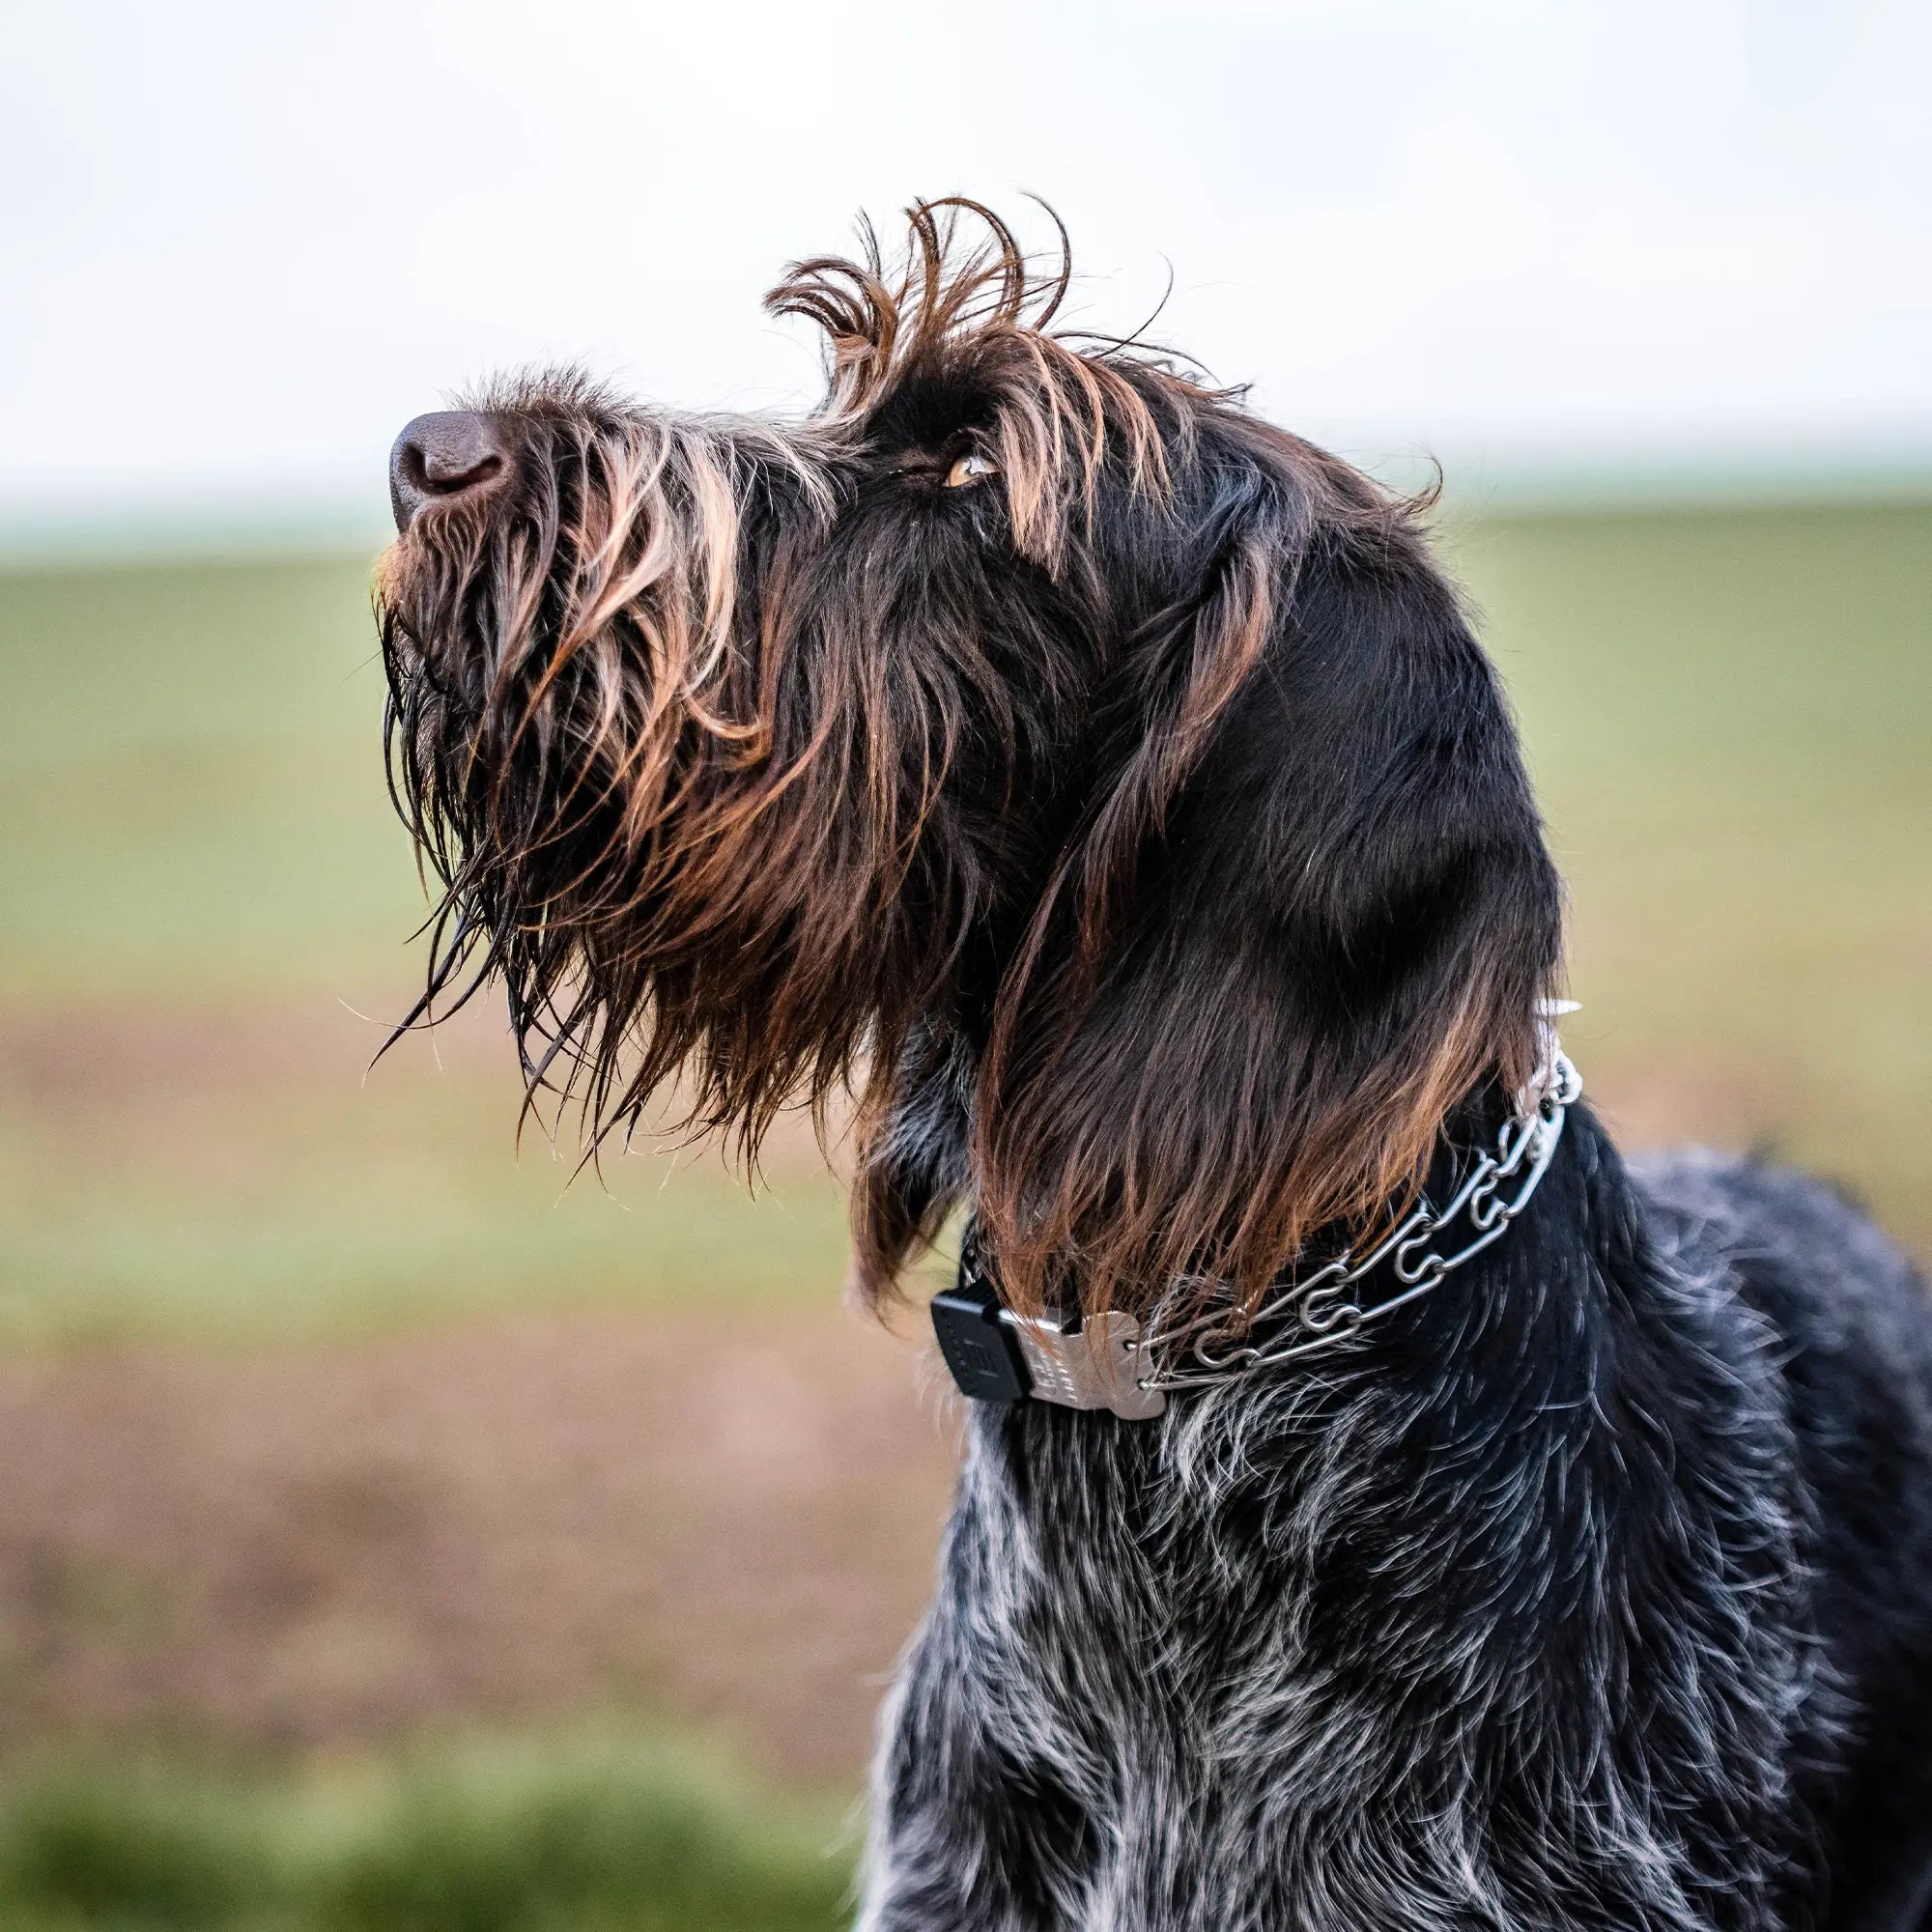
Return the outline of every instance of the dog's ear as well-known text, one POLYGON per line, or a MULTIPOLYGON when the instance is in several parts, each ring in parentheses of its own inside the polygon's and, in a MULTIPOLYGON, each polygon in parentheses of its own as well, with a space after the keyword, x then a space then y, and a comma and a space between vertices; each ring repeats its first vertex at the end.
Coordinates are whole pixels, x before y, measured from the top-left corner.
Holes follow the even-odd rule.
POLYGON ((1115 685, 1106 777, 1003 989, 974 1109, 973 1176, 981 1226, 1010 1301, 1025 1309, 1076 1293, 1087 1307, 1143 1306, 1179 1276, 1230 1282, 1252 1303, 1320 1227, 1366 1228, 1417 1185, 1447 1112, 1488 1080, 1510 1093, 1533 1076, 1539 1046, 1536 1008, 1558 969, 1560 895, 1501 692, 1407 506, 1381 497, 1351 472, 1283 438, 1267 462, 1247 464, 1201 519, 1193 589, 1130 639, 1115 685))

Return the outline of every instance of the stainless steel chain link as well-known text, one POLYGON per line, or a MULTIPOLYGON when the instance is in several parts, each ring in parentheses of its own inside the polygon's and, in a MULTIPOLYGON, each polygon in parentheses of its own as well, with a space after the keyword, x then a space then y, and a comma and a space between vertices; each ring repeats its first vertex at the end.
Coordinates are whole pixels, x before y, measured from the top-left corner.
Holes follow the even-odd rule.
POLYGON ((1286 1362, 1335 1347, 1432 1290, 1445 1276, 1497 1240, 1528 1205, 1560 1142, 1568 1107, 1581 1095, 1581 1080, 1551 1034, 1544 1069, 1498 1133, 1496 1148, 1479 1154, 1441 1207, 1424 1197, 1404 1219, 1360 1256, 1347 1250, 1306 1277, 1293 1281, 1246 1319, 1230 1303, 1200 1305, 1204 1283, 1186 1279, 1177 1282, 1130 1345, 1139 1367, 1135 1385, 1148 1394, 1218 1386, 1253 1367, 1286 1362), (1371 1304, 1351 1298, 1350 1290, 1387 1262, 1400 1292, 1371 1304), (1469 1236, 1445 1253, 1435 1238, 1450 1230, 1469 1236), (1164 1323, 1162 1307, 1191 1310, 1164 1323))

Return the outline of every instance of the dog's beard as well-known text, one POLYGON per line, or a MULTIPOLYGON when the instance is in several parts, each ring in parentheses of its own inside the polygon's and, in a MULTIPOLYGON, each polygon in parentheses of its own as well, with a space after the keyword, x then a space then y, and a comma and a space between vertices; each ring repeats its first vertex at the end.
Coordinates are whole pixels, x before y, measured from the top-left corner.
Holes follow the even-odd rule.
POLYGON ((613 409, 581 386, 554 381, 486 400, 518 419, 521 454, 508 489, 479 511, 456 506, 421 517, 384 561, 376 597, 390 685, 388 754, 391 790, 440 885, 428 984, 412 1021, 433 1017, 500 977, 532 1099, 581 1108, 591 1148, 635 1124, 673 1072, 683 1072, 677 1128, 732 1136, 749 1158, 780 1108, 802 1097, 819 1109, 871 1059, 889 1061, 914 1016, 932 1004, 969 922, 965 905, 923 856, 920 835, 952 758, 949 721, 880 699, 873 611, 801 621, 792 590, 825 539, 837 450, 753 423, 715 425, 613 409))

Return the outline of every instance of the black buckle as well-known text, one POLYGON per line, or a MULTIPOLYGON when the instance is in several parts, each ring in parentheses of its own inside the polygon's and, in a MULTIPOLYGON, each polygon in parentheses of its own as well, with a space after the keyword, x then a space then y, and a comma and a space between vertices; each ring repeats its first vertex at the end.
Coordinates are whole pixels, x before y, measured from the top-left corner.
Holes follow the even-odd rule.
POLYGON ((1001 1305, 993 1287, 970 1275, 963 1264, 957 1286, 934 1295, 929 1306, 940 1350, 960 1391, 971 1398, 1001 1403, 1023 1401, 1031 1392, 1031 1380, 1014 1332, 1001 1320, 1001 1305))

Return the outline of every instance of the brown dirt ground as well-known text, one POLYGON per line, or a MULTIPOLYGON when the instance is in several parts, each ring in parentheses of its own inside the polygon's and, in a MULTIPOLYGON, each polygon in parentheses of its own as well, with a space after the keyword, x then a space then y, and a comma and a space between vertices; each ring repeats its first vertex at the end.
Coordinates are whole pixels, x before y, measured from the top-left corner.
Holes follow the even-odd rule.
POLYGON ((953 1461, 953 1423, 920 1382, 915 1352, 834 1309, 809 1319, 592 1318, 517 1321, 348 1346, 222 1357, 152 1350, 0 1364, 0 1744, 14 1747, 52 1735, 176 1734, 233 1746, 305 1748, 384 1739, 450 1720, 507 1720, 626 1704, 718 1729, 776 1774, 850 1784, 863 1763, 879 1690, 925 1599, 953 1461))
MULTIPOLYGON (((171 1736, 246 1748, 309 1749, 384 1740, 428 1726, 637 1709, 719 1730, 777 1774, 850 1784, 864 1761, 880 1686, 925 1601, 953 1466, 956 1421, 929 1392, 918 1350, 840 1309, 834 1279, 810 1303, 611 1309, 413 1325, 403 1332, 253 1349, 145 1343, 18 1354, 0 1368, 0 1753, 59 1736, 171 1736)), ((101 1179, 160 1173, 187 1197, 256 1167, 275 1186, 291 1162, 343 1157, 345 1145, 455 1124, 422 1106, 447 1091, 443 1113, 477 1114, 465 1158, 508 1175, 517 1081, 500 1020, 481 1007, 397 1050, 348 1122, 335 1120, 383 1031, 330 1000, 251 1010, 97 1009, 0 1014, 0 1108, 101 1179), (263 1128, 282 1119, 317 1122, 318 1147, 263 1128)), ((767 1174, 824 1175, 810 1122, 788 1116, 766 1149, 767 1174)))

